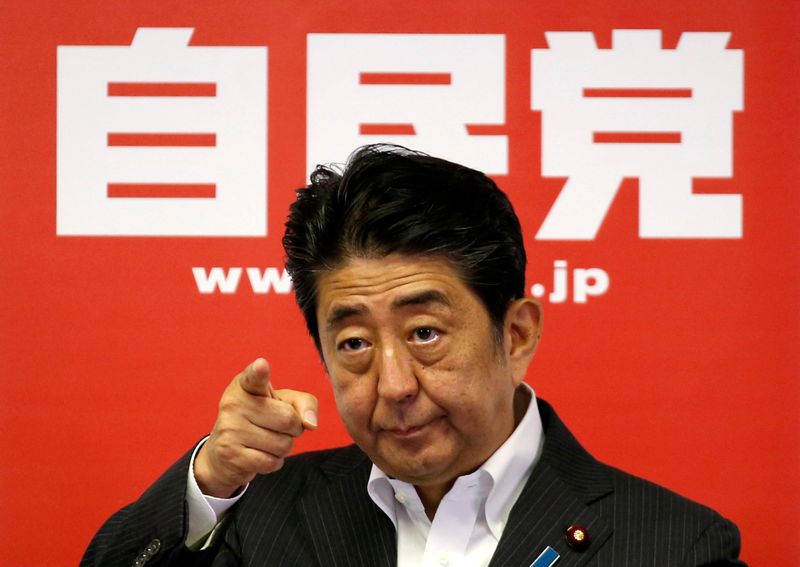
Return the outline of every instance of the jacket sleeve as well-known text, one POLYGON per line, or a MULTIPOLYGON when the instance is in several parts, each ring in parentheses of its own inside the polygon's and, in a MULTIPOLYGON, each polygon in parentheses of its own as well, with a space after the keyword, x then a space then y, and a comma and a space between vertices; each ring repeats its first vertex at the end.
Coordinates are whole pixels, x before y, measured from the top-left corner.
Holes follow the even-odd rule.
POLYGON ((185 545, 187 518, 185 498, 187 474, 191 455, 191 450, 170 468, 136 501, 120 510, 107 520, 94 537, 86 551, 79 566, 84 567, 143 567, 193 565, 202 566, 211 564, 218 549, 214 548, 203 552, 190 552, 185 545))
POLYGON ((731 522, 717 515, 717 518, 706 527, 688 552, 683 563, 687 567, 747 567, 747 564, 739 559, 741 547, 740 535, 737 527, 731 522))

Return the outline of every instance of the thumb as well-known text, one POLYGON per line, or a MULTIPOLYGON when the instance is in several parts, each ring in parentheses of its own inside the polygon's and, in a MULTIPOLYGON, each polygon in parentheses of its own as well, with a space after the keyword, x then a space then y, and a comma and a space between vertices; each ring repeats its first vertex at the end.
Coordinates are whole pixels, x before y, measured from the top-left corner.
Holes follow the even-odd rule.
POLYGON ((291 405, 297 414, 301 418, 304 429, 311 430, 317 429, 318 423, 318 401, 316 397, 309 393, 293 390, 286 389, 274 391, 274 396, 278 399, 291 405))
POLYGON ((270 383, 270 366, 264 358, 258 358, 246 368, 243 372, 239 374, 239 384, 241 388, 249 394, 266 397, 273 397, 273 390, 270 383))

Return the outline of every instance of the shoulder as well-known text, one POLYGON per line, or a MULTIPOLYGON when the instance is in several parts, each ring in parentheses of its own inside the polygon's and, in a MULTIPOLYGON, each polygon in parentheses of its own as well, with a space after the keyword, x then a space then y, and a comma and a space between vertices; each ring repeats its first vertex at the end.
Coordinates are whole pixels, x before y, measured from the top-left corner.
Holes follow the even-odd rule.
MULTIPOLYGON (((626 540, 626 549, 631 545, 643 550, 652 546, 674 555, 673 561, 680 557, 680 564, 697 565, 734 559, 739 556, 741 545, 740 534, 735 524, 711 508, 657 484, 612 467, 607 466, 614 488, 612 497, 598 503, 602 510, 601 515, 610 520, 619 539, 626 540)), ((720 564, 742 565, 737 562, 720 564)))
POLYGON ((597 460, 583 447, 560 419, 550 405, 538 399, 545 435, 545 443, 541 460, 553 468, 561 479, 581 495, 583 501, 602 500, 602 496, 613 495, 614 499, 624 501, 631 506, 640 506, 659 514, 672 512, 681 516, 690 513, 704 519, 710 520, 722 517, 711 509, 660 485, 597 460))
POLYGON ((315 555, 325 554, 330 541, 342 542, 359 525, 358 533, 369 533, 379 525, 380 518, 375 519, 379 511, 368 497, 366 486, 372 464, 361 450, 354 446, 304 453, 288 458, 281 469, 267 475, 259 475, 250 484, 247 491, 229 516, 231 526, 227 529, 225 545, 237 551, 242 557, 259 559, 259 564, 272 565, 309 565, 315 562, 315 555), (344 515, 349 519, 346 525, 339 525, 344 515))
POLYGON ((616 506, 627 511, 626 515, 650 516, 651 521, 667 522, 681 525, 683 530, 698 532, 716 522, 728 522, 725 518, 713 509, 663 486, 608 465, 602 465, 607 469, 613 483, 616 506), (633 514, 634 510, 639 510, 639 514, 633 514))
POLYGON ((343 447, 332 448, 301 453, 293 455, 286 459, 286 467, 317 467, 326 470, 333 474, 350 472, 354 468, 362 465, 369 460, 365 453, 355 444, 351 444, 343 447))
POLYGON ((277 482, 284 477, 290 476, 318 474, 332 478, 353 473, 353 471, 367 467, 371 467, 371 463, 365 453, 355 443, 347 446, 307 452, 295 454, 287 458, 283 467, 278 471, 265 475, 257 476, 257 482, 262 482, 268 479, 277 482))
POLYGON ((369 474, 371 463, 366 455, 355 445, 302 453, 287 458, 283 467, 279 470, 266 475, 259 475, 253 480, 248 488, 247 498, 243 499, 244 508, 250 502, 268 500, 274 504, 282 502, 289 504, 300 496, 325 487, 343 477, 363 476, 365 487, 369 474))
POLYGON ((539 407, 545 431, 545 444, 541 460, 542 465, 553 471, 564 484, 565 489, 595 513, 614 535, 609 549, 626 549, 652 550, 662 549, 669 554, 678 554, 671 559, 689 556, 693 553, 703 553, 721 550, 722 556, 737 556, 740 543, 739 532, 734 524, 712 509, 660 485, 598 461, 583 448, 550 406, 540 400, 539 407))

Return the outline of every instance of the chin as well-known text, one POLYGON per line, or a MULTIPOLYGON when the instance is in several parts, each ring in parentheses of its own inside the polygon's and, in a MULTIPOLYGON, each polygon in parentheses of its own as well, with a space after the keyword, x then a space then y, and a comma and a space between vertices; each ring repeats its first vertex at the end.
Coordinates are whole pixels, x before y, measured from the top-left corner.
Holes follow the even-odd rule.
POLYGON ((430 459, 416 459, 412 457, 400 460, 394 459, 389 461, 383 460, 387 467, 379 466, 385 472, 391 476, 412 484, 421 486, 439 484, 450 480, 445 464, 442 462, 431 461, 430 459))

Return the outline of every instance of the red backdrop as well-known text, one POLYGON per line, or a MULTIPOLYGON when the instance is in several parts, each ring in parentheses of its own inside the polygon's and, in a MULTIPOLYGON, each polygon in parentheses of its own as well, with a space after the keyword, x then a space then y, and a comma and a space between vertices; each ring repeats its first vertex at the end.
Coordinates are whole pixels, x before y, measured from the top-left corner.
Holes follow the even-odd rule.
MULTIPOLYGON (((280 230, 295 187, 303 185, 313 142, 325 136, 314 106, 336 99, 310 65, 312 34, 493 34, 501 46, 462 72, 496 72, 463 112, 470 136, 502 141, 486 155, 502 162, 494 177, 516 203, 530 256, 529 285, 539 284, 545 311, 544 339, 527 380, 548 399, 595 456, 708 504, 737 522, 743 533, 743 557, 753 565, 788 565, 800 552, 792 527, 800 521, 800 439, 796 406, 800 400, 798 204, 798 3, 744 2, 485 2, 235 2, 11 2, 0 22, 1 239, 0 254, 0 532, 5 543, 0 566, 74 565, 103 519, 140 494, 153 479, 212 427, 219 395, 235 373, 260 354, 270 359, 275 385, 311 391, 321 399, 320 429, 301 438, 298 451, 347 443, 326 380, 283 279, 267 293, 255 293, 246 270, 233 293, 200 293, 209 269, 280 267, 280 230), (138 28, 194 28, 191 46, 250 46, 261 71, 240 78, 257 92, 247 105, 252 170, 244 168, 250 196, 255 227, 233 237, 229 217, 219 236, 165 234, 172 218, 133 212, 145 228, 111 228, 90 228, 106 212, 88 213, 69 188, 115 164, 74 143, 84 125, 102 120, 107 109, 74 97, 68 87, 104 70, 87 60, 72 70, 59 46, 129 46, 138 28), (640 210, 655 203, 632 165, 595 235, 548 237, 539 233, 568 177, 599 170, 577 158, 567 173, 548 167, 549 152, 559 153, 559 129, 531 100, 562 83, 532 75, 531 50, 554 49, 545 32, 593 32, 600 51, 618 49, 611 30, 662 29, 663 48, 674 53, 683 32, 731 32, 726 52, 743 53, 739 76, 709 62, 723 50, 700 49, 684 68, 705 62, 713 70, 692 79, 719 93, 706 102, 669 81, 615 86, 672 89, 664 96, 706 104, 710 122, 690 125, 700 132, 643 144, 657 156, 651 171, 689 171, 689 166, 657 151, 670 144, 698 145, 688 160, 729 163, 730 173, 694 171, 694 193, 741 196, 741 209, 708 211, 702 226, 741 225, 741 234, 703 236, 690 227, 682 237, 648 234, 654 219, 640 218, 640 210), (554 272, 571 282, 563 301, 554 290, 554 272), (480 118, 482 100, 502 116, 480 118), (736 91, 743 89, 742 110, 736 108, 736 91), (732 139, 712 140, 732 127, 732 139)), ((425 137, 424 118, 449 111, 447 106, 421 111, 419 124, 404 114, 371 126, 414 148, 425 137)), ((462 71, 443 69, 444 74, 422 79, 455 89, 462 71)), ((230 150, 216 118, 196 131, 220 130, 209 150, 230 150)), ((137 153, 133 158, 116 182, 135 180, 137 153)), ((672 209, 655 207, 655 217, 673 227, 672 209)), ((643 94, 615 93, 639 109, 643 94)), ((126 210, 147 199, 115 196, 126 210)), ((558 69, 534 53, 533 67, 558 69)), ((169 73, 169 61, 153 57, 153 67, 169 73)), ((142 132, 128 122, 108 132, 142 132)), ((215 96, 223 103, 228 95, 221 78, 215 96)), ((112 188, 103 186, 99 200, 112 202, 112 188)), ((395 68, 362 68, 363 73, 397 72, 395 68)), ((341 160, 352 147, 340 147, 330 160, 341 160)), ((214 197, 220 204, 227 187, 220 181, 214 197)), ((116 144, 102 135, 101 152, 116 144)), ((592 131, 615 132, 605 122, 592 131)), ((101 83, 125 81, 114 74, 101 83)))

